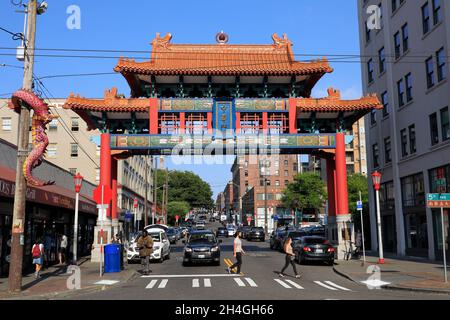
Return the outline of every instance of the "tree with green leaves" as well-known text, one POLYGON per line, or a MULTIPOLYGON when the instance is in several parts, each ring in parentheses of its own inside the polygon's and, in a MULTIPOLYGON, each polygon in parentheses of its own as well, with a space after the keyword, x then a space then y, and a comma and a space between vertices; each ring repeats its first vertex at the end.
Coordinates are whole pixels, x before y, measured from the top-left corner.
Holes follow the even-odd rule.
POLYGON ((169 201, 167 207, 168 224, 175 225, 176 219, 176 215, 177 215, 182 219, 187 215, 190 209, 190 205, 188 202, 184 201, 169 201))
POLYGON ((294 177, 294 182, 289 183, 283 191, 282 202, 285 207, 293 210, 300 209, 300 210, 307 209, 313 209, 317 210, 321 208, 324 202, 327 198, 327 194, 325 191, 325 185, 318 173, 309 172, 298 174, 294 177))

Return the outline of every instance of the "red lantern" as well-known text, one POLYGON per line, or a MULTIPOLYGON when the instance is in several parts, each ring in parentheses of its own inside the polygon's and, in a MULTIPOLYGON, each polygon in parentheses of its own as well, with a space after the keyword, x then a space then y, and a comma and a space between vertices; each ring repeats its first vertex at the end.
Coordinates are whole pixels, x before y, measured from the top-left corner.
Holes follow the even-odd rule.
POLYGON ((381 178, 382 176, 380 172, 376 171, 372 174, 373 187, 377 192, 380 188, 381 178))
POLYGON ((83 176, 82 177, 80 173, 77 173, 77 174, 73 176, 75 189, 75 192, 78 193, 80 192, 82 186, 83 176))

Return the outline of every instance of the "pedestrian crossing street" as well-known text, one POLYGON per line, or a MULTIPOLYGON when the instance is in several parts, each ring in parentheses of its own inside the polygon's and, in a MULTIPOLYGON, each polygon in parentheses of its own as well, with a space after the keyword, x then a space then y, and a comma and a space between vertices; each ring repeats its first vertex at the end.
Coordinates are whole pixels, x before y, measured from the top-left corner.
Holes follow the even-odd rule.
MULTIPOLYGON (((179 286, 181 280, 183 285, 189 285, 193 288, 211 288, 215 285, 222 286, 224 280, 238 288, 256 288, 260 287, 256 281, 250 277, 240 277, 236 276, 219 279, 218 278, 214 279, 206 277, 200 277, 192 276, 192 279, 188 278, 173 280, 175 279, 164 278, 164 276, 159 277, 156 279, 151 279, 145 288, 155 290, 168 288, 169 281, 177 281, 176 285, 179 286)), ((300 284, 300 280, 295 281, 290 279, 282 279, 274 278, 272 284, 288 290, 299 290, 324 289, 332 291, 354 292, 354 291, 343 286, 328 280, 322 281, 310 281, 300 284)))

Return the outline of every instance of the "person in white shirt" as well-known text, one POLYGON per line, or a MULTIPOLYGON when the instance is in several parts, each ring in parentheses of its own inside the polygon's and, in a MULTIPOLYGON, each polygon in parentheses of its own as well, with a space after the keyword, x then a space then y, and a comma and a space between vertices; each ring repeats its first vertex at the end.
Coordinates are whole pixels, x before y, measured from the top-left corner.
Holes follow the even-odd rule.
POLYGON ((60 244, 59 261, 60 264, 66 263, 66 251, 68 243, 68 241, 67 236, 63 234, 61 240, 60 244))
POLYGON ((240 238, 241 236, 241 232, 239 231, 235 233, 234 248, 234 257, 236 258, 237 262, 228 268, 227 271, 230 274, 232 269, 237 268, 236 274, 240 274, 242 263, 242 255, 246 253, 245 252, 242 248, 242 242, 240 238))

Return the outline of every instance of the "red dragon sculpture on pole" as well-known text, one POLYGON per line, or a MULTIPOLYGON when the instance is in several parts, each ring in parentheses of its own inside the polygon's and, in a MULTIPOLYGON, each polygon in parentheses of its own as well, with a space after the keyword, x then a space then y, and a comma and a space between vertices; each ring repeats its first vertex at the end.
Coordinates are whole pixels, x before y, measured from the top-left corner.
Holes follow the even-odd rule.
POLYGON ((32 118, 32 140, 33 148, 32 150, 26 159, 23 166, 23 173, 28 184, 35 186, 42 186, 51 185, 55 183, 54 181, 50 181, 44 182, 32 176, 32 170, 42 163, 49 141, 46 132, 46 125, 58 116, 50 114, 48 105, 35 94, 31 91, 21 89, 13 93, 9 107, 19 113, 21 110, 21 103, 24 103, 34 110, 34 114, 32 118))

